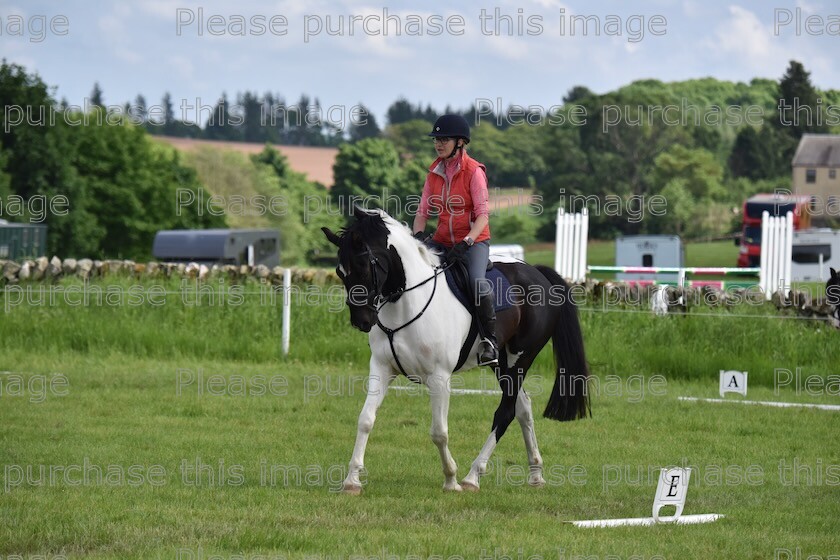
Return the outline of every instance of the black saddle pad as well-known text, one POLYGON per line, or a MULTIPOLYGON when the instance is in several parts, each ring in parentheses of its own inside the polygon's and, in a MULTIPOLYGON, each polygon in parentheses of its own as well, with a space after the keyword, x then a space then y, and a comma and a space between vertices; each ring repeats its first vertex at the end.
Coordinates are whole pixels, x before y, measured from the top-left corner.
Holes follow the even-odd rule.
MULTIPOLYGON (((514 305, 514 300, 509 280, 504 275, 496 266, 486 272, 486 278, 492 283, 494 307, 497 312, 510 308, 514 305)), ((466 308, 471 311, 474 307, 471 298, 472 290, 467 290, 463 284, 462 275, 454 272, 454 266, 445 271, 445 275, 448 285, 459 301, 466 308)))

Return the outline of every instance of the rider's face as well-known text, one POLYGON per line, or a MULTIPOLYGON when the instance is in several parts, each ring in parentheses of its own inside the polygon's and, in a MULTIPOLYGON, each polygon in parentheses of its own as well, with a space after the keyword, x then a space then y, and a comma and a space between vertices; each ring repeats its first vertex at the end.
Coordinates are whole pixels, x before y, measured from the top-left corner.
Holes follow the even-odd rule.
POLYGON ((457 140, 452 138, 434 138, 434 146, 438 157, 448 157, 455 147, 457 140))

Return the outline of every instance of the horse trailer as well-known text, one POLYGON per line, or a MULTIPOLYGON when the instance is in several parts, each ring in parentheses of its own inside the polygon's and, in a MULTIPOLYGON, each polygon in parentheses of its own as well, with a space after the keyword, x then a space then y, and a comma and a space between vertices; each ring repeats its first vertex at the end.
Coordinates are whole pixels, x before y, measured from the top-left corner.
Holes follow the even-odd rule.
POLYGON ((272 267, 280 265, 279 251, 280 245, 280 236, 277 230, 237 229, 209 229, 205 230, 169 230, 159 231, 155 237, 153 247, 153 257, 165 262, 192 262, 209 265, 218 264, 247 265, 251 266, 262 265, 272 267))
POLYGON ((830 277, 829 268, 840 269, 840 230, 833 230, 825 228, 793 231, 792 250, 792 266, 791 270, 792 280, 798 282, 824 282, 830 277))
POLYGON ((28 224, 12 223, 0 219, 0 259, 19 260, 27 258, 34 258, 46 255, 47 249, 47 226, 40 224, 28 224))
MULTIPOLYGON (((676 235, 636 235, 617 237, 615 244, 615 267, 654 267, 658 268, 669 267, 679 268, 684 266, 684 248, 680 237, 676 235)), ((678 282, 678 273, 619 273, 616 279, 622 281, 635 281, 644 280, 660 282, 678 282)))

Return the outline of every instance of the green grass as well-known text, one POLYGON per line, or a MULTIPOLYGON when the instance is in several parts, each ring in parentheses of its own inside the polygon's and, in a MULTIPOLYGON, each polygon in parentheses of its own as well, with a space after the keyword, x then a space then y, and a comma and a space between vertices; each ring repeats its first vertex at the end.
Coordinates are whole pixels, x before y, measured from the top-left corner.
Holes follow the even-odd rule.
MULTIPOLYGON (((838 403, 838 396, 774 388, 773 368, 801 369, 803 379, 816 374, 826 386, 837 373, 838 334, 813 321, 782 319, 766 307, 657 318, 648 313, 584 306, 581 317, 591 368, 597 377, 591 419, 563 424, 537 418, 536 429, 549 484, 538 490, 521 485, 527 464, 519 428, 514 424, 497 449, 479 494, 445 495, 438 454, 428 435, 430 403, 423 392, 396 392, 385 400, 368 446, 364 495, 356 499, 335 492, 346 471, 364 393, 368 354, 366 336, 350 328, 346 309, 296 299, 290 357, 282 358, 279 351, 280 305, 261 304, 257 294, 236 305, 185 305, 179 292, 165 306, 111 306, 21 305, 4 309, 0 327, 0 371, 22 372, 27 381, 62 373, 68 379, 67 395, 10 394, 5 384, 0 407, 0 559, 13 555, 112 558, 229 558, 275 555, 287 558, 410 557, 512 557, 572 558, 576 557, 773 558, 779 548, 824 557, 838 552, 837 521, 840 516, 840 453, 836 444, 840 414, 824 411, 684 403, 678 395, 716 397, 718 369, 746 369, 750 375, 749 399, 838 403), (722 513, 728 517, 711 525, 584 530, 565 524, 565 520, 649 516, 658 467, 674 464, 694 466, 685 513, 722 513), (15 482, 16 467, 67 466, 86 463, 120 473, 134 466, 142 484, 107 482, 76 485, 36 478, 15 482), (240 395, 261 385, 275 379, 275 395, 240 395), (261 478, 261 467, 280 469, 276 482, 261 478), (184 376, 203 374, 202 392, 184 376), (200 479, 180 467, 202 465, 200 479), (778 469, 797 461, 797 476, 778 469), (231 396, 210 394, 223 386, 231 396), (160 477, 148 479, 152 465, 160 477)), ((486 438, 497 401, 493 396, 453 396, 450 409, 450 447, 463 477, 486 438)), ((552 377, 550 355, 542 353, 525 382, 541 412, 552 377)), ((495 381, 486 369, 456 375, 455 386, 494 388, 495 381)))
MULTIPOLYGON (((202 297, 197 299, 195 281, 135 281, 125 278, 87 284, 89 305, 79 306, 64 304, 58 294, 83 287, 77 279, 64 279, 50 288, 37 283, 0 296, 0 349, 34 348, 56 357, 68 352, 87 354, 113 353, 140 358, 166 359, 198 356, 202 358, 264 362, 281 359, 280 344, 282 300, 270 287, 251 280, 241 285, 214 280, 200 286, 202 297), (121 293, 121 297, 110 301, 96 294, 121 293), (132 297, 143 295, 147 302, 132 306, 132 297)), ((608 305, 601 300, 582 303, 580 313, 588 344, 590 361, 612 373, 664 374, 674 378, 696 379, 719 369, 746 369, 753 364, 753 383, 771 385, 773 368, 804 367, 808 374, 824 375, 834 370, 837 353, 832 353, 837 334, 822 321, 797 318, 793 312, 781 313, 771 304, 710 308, 699 302, 690 307, 688 316, 673 315, 657 320, 647 309, 628 305, 608 305), (662 347, 675 349, 663 353, 662 347)), ((342 287, 295 286, 292 298, 292 353, 289 359, 326 364, 341 363, 365 368, 369 358, 366 335, 350 328, 342 287)), ((552 363, 548 349, 538 359, 536 366, 549 371, 552 363)))

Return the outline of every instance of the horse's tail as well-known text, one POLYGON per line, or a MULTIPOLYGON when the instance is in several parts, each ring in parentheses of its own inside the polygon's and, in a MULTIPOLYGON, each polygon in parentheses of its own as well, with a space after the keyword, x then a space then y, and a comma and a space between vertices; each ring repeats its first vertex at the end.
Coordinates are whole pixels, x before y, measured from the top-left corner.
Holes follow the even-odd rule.
POLYGON ((584 349, 582 332, 575 303, 571 299, 568 283, 553 269, 545 266, 536 267, 554 286, 562 286, 563 290, 552 338, 556 370, 555 382, 543 416, 563 422, 586 417, 591 414, 588 396, 587 385, 589 372, 584 349))

